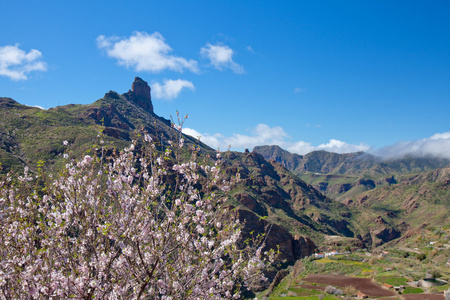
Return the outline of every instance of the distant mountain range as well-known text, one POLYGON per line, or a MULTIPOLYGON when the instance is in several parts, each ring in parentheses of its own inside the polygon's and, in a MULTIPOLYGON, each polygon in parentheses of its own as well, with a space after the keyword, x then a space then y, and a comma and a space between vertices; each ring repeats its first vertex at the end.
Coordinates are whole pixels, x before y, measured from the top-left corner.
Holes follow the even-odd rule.
POLYGON ((303 155, 294 154, 284 150, 277 146, 257 146, 252 151, 259 153, 267 160, 279 163, 297 175, 306 182, 329 197, 343 203, 353 214, 350 222, 354 231, 362 234, 361 239, 365 244, 378 245, 407 236, 411 237, 417 228, 425 228, 429 226, 449 227, 450 213, 450 160, 432 157, 406 157, 394 160, 385 160, 363 152, 344 154, 339 154, 322 151, 316 151, 303 155))
POLYGON ((266 160, 274 160, 282 164, 289 170, 297 174, 302 174, 306 172, 325 174, 354 175, 358 175, 375 176, 391 174, 404 173, 419 172, 432 170, 450 165, 450 159, 431 157, 420 157, 406 156, 400 159, 384 160, 380 157, 374 156, 368 153, 360 152, 341 154, 323 151, 314 151, 304 155, 300 155, 289 152, 275 145, 270 146, 257 146, 252 150, 262 155, 266 160))

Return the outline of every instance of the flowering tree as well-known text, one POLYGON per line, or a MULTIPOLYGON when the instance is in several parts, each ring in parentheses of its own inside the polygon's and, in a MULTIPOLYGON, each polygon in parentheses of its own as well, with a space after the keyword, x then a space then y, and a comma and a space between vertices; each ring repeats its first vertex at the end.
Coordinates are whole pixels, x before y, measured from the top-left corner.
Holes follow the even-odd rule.
POLYGON ((239 298, 242 288, 262 279, 261 271, 274 258, 272 253, 261 253, 262 244, 238 250, 236 243, 240 236, 240 224, 233 221, 223 222, 222 205, 232 183, 221 180, 220 166, 222 162, 219 153, 215 161, 201 163, 196 151, 191 151, 191 159, 183 163, 180 158, 184 146, 182 137, 163 153, 157 152, 150 136, 144 135, 144 141, 134 142, 115 157, 87 156, 78 161, 71 160, 65 155, 67 163, 64 170, 56 177, 40 172, 32 177, 28 173, 28 169, 16 179, 9 176, 0 182, 0 298, 11 299, 57 299, 64 298, 87 299, 216 299, 239 298))

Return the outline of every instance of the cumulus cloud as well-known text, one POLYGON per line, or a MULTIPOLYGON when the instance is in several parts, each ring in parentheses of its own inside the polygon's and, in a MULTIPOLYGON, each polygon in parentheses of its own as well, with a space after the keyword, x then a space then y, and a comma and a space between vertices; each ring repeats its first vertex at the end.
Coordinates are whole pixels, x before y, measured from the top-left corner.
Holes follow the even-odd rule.
POLYGON ((405 141, 397 143, 393 145, 389 146, 376 150, 370 150, 371 153, 382 157, 388 159, 393 159, 402 157, 406 155, 423 157, 426 156, 432 156, 450 159, 450 132, 444 132, 435 134, 430 137, 424 139, 412 141, 405 141))
POLYGON ((200 54, 205 58, 209 59, 211 64, 215 69, 219 70, 230 69, 236 73, 244 73, 244 68, 240 65, 233 61, 233 56, 234 52, 229 46, 217 44, 218 45, 212 45, 208 43, 206 46, 201 48, 200 54))
POLYGON ((289 137, 282 127, 277 126, 271 127, 265 124, 258 124, 252 131, 250 135, 237 134, 227 137, 220 134, 202 134, 195 130, 187 128, 183 129, 183 132, 196 138, 201 137, 201 141, 214 148, 227 149, 229 145, 235 150, 250 149, 259 145, 277 145, 285 149, 290 152, 300 154, 305 154, 317 150, 324 150, 337 153, 346 153, 369 150, 369 146, 364 144, 354 145, 350 144, 334 139, 332 139, 327 143, 322 144, 318 146, 314 146, 307 142, 303 141, 289 141, 289 137))
POLYGON ((312 145, 311 144, 311 143, 303 141, 298 141, 296 142, 288 144, 290 145, 285 145, 284 147, 280 145, 279 146, 292 153, 300 154, 301 155, 306 154, 313 151, 318 150, 317 148, 312 145))
POLYGON ((20 80, 24 80, 28 79, 28 74, 34 71, 47 71, 46 63, 41 60, 42 56, 41 52, 35 49, 31 49, 28 53, 24 50, 20 49, 18 44, 14 45, 15 46, 9 45, 0 48, 0 75, 6 76, 15 81, 20 80))
POLYGON ((107 55, 118 60, 119 65, 133 68, 137 71, 145 71, 157 73, 167 69, 180 72, 187 70, 194 72, 198 72, 198 63, 194 60, 171 55, 172 49, 165 41, 164 37, 158 32, 151 34, 144 32, 135 32, 128 38, 121 38, 116 36, 108 37, 101 35, 97 38, 97 44, 98 48, 106 50, 107 55))
POLYGON ((320 150, 324 150, 329 152, 342 153, 347 153, 363 151, 367 151, 370 147, 367 145, 363 143, 361 143, 357 145, 353 144, 349 144, 345 142, 334 139, 330 139, 329 143, 319 145, 317 148, 320 150))
POLYGON ((220 134, 215 134, 211 135, 206 133, 207 134, 202 134, 199 132, 193 129, 189 128, 183 128, 182 131, 183 133, 191 136, 199 140, 209 146, 215 149, 227 149, 228 146, 226 144, 225 145, 223 140, 224 136, 220 134))
POLYGON ((278 126, 272 127, 265 124, 258 124, 252 131, 252 135, 233 134, 233 136, 224 138, 224 142, 228 145, 230 145, 234 148, 252 148, 257 145, 276 144, 284 143, 284 141, 288 136, 282 128, 278 126))
POLYGON ((189 81, 185 80, 177 79, 179 80, 164 80, 162 85, 159 83, 155 83, 150 86, 153 92, 153 97, 160 99, 166 99, 170 100, 176 98, 181 93, 182 89, 187 88, 191 90, 195 90, 193 83, 189 81))

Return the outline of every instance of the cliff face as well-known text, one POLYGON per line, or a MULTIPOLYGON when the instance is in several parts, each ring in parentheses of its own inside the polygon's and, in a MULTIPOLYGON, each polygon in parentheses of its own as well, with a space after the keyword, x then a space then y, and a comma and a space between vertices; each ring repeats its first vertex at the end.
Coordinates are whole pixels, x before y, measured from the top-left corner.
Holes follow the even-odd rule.
POLYGON ((124 96, 130 101, 139 106, 143 108, 148 112, 153 113, 153 107, 151 99, 151 89, 146 81, 136 76, 133 83, 132 82, 132 87, 124 96))
POLYGON ((132 82, 132 87, 131 91, 137 96, 140 96, 151 101, 150 87, 148 85, 145 81, 138 77, 135 77, 135 79, 133 83, 132 82))
POLYGON ((243 223, 242 234, 242 238, 239 242, 239 246, 244 247, 245 245, 244 241, 255 237, 259 234, 267 234, 265 241, 266 246, 264 250, 275 249, 279 246, 280 254, 277 258, 280 261, 293 261, 312 255, 316 249, 316 246, 310 238, 298 235, 295 236, 291 235, 287 229, 279 225, 267 222, 252 212, 244 209, 235 208, 234 213, 234 218, 239 220, 242 225, 243 223))

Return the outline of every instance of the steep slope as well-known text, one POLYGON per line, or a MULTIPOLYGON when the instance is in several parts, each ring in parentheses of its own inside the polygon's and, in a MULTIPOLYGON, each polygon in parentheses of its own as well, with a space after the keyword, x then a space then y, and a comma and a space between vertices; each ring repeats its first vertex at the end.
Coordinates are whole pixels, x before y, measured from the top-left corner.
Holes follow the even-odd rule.
POLYGON ((233 191, 234 198, 249 210, 270 221, 282 225, 295 234, 306 234, 310 236, 318 236, 318 233, 337 235, 355 236, 345 216, 350 212, 345 206, 328 198, 287 170, 280 164, 273 161, 268 162, 260 155, 255 152, 247 153, 228 152, 223 155, 230 164, 226 170, 226 174, 231 174, 239 170, 242 180, 240 184, 233 191))

